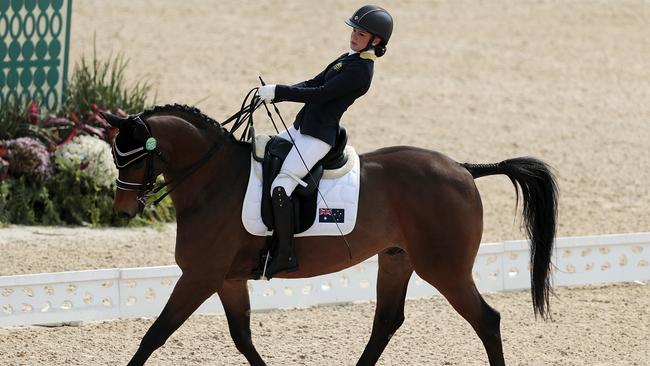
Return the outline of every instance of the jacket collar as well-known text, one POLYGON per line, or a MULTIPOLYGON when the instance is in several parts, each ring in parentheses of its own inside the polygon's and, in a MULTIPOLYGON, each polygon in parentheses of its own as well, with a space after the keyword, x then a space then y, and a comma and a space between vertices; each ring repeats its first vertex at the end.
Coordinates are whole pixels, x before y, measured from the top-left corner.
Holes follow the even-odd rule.
POLYGON ((343 58, 352 56, 357 55, 362 59, 367 59, 373 61, 375 61, 377 57, 376 56, 373 49, 371 49, 360 53, 352 50, 349 50, 347 54, 341 55, 344 57, 343 58))
POLYGON ((361 53, 359 57, 363 59, 367 59, 373 61, 373 63, 376 59, 377 58, 374 52, 374 50, 370 49, 372 50, 365 51, 361 53))

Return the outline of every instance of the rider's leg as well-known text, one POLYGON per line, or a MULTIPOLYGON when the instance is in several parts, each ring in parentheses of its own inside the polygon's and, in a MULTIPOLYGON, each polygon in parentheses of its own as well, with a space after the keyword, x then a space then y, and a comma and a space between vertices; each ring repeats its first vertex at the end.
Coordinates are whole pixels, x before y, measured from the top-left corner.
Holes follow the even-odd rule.
POLYGON ((293 124, 283 131, 278 134, 278 137, 282 138, 288 141, 291 141, 291 138, 289 136, 290 133, 292 137, 300 132, 294 128, 293 124))
POLYGON ((326 155, 331 148, 328 144, 314 137, 301 134, 290 127, 289 132, 294 141, 294 145, 282 165, 280 172, 271 185, 271 192, 275 234, 278 240, 277 249, 267 268, 266 274, 268 278, 279 272, 296 270, 298 265, 297 260, 293 252, 293 233, 294 229, 293 210, 293 205, 290 197, 301 179, 305 177, 313 166, 326 155))
POLYGON ((292 125, 287 131, 282 132, 279 136, 289 140, 288 133, 290 133, 294 141, 294 145, 288 154, 281 168, 280 172, 271 185, 271 196, 277 187, 283 187, 287 196, 291 196, 300 180, 306 176, 314 165, 330 151, 331 146, 317 138, 307 135, 301 134, 299 130, 295 130, 292 125))

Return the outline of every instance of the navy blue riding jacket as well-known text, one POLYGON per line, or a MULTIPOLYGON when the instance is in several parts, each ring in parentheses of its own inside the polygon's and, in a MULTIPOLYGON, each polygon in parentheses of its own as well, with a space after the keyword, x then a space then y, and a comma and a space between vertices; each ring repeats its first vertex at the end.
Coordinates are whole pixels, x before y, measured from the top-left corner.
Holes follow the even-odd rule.
POLYGON ((274 101, 289 101, 306 103, 297 115, 294 124, 294 128, 299 129, 301 133, 315 137, 325 142, 331 146, 335 145, 338 134, 341 116, 354 101, 368 91, 372 80, 375 55, 369 52, 350 54, 346 53, 332 62, 319 74, 312 79, 291 86, 283 85, 276 85, 274 101))

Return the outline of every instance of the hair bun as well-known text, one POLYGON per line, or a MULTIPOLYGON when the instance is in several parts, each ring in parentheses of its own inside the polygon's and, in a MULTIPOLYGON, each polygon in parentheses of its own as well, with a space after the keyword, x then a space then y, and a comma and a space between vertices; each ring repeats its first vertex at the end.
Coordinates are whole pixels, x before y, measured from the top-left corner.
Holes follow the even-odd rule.
POLYGON ((376 46, 375 45, 374 52, 377 57, 382 57, 386 52, 386 46, 380 45, 376 46))

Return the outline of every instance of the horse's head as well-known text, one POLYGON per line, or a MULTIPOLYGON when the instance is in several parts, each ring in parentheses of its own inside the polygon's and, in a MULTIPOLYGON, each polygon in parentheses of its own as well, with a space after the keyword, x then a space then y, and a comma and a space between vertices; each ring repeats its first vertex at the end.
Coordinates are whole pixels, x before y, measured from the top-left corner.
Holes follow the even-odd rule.
POLYGON ((153 136, 150 128, 146 121, 137 116, 131 116, 124 118, 107 113, 101 113, 105 120, 113 127, 120 129, 113 143, 112 150, 115 164, 119 172, 114 202, 114 211, 119 215, 131 218, 144 209, 146 196, 153 189, 156 178, 161 173, 163 160, 162 155, 159 150, 157 141, 153 136))
MULTIPOLYGON (((168 186, 167 191, 159 195, 152 204, 155 204, 184 183, 182 187, 174 192, 180 198, 174 204, 177 211, 182 208, 179 204, 193 205, 193 199, 202 199, 196 196, 196 185, 211 179, 213 175, 210 170, 202 169, 209 162, 214 167, 221 159, 212 159, 216 152, 224 146, 236 146, 228 141, 236 141, 232 134, 226 130, 217 122, 193 107, 176 104, 172 105, 157 106, 150 110, 144 111, 142 115, 135 115, 124 118, 107 113, 101 113, 103 117, 110 125, 119 130, 112 147, 114 161, 119 172, 113 210, 121 216, 133 217, 145 208, 147 197, 152 193, 156 193, 168 186), (163 173, 166 179, 165 184, 155 185, 156 178, 163 173)), ((247 153, 239 155, 247 160, 250 153, 250 146, 245 144, 247 153)), ((234 116, 239 116, 244 112, 240 112, 234 116)), ((242 167, 247 164, 239 163, 242 167)))

